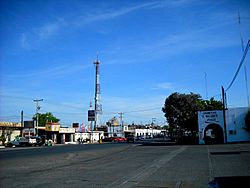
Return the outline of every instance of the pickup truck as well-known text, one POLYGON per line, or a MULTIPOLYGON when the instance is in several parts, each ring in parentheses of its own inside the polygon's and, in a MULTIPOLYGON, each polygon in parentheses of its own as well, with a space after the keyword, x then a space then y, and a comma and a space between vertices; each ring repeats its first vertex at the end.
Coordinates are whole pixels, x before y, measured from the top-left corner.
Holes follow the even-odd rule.
POLYGON ((28 141, 29 145, 34 146, 35 146, 39 143, 37 143, 38 137, 32 136, 30 137, 25 137, 28 141))

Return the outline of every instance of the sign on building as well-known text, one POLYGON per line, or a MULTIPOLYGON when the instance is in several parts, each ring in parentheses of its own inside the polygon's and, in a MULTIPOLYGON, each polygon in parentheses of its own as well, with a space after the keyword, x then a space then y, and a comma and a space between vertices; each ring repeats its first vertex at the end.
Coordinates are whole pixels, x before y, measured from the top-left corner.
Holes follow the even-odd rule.
POLYGON ((60 124, 52 123, 48 123, 47 125, 46 123, 45 130, 46 131, 59 131, 60 129, 60 124))

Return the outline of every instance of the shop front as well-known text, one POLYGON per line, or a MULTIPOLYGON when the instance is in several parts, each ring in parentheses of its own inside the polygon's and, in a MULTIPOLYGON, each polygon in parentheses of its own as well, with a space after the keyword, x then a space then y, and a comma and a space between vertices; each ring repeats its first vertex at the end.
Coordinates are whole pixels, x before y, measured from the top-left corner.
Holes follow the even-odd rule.
POLYGON ((74 141, 75 128, 66 128, 68 127, 63 128, 61 127, 59 131, 58 140, 57 139, 58 143, 62 144, 69 143, 74 141))
POLYGON ((57 144, 59 140, 58 140, 60 128, 60 124, 56 123, 47 123, 45 127, 45 131, 47 139, 47 140, 51 139, 53 142, 53 143, 57 144))

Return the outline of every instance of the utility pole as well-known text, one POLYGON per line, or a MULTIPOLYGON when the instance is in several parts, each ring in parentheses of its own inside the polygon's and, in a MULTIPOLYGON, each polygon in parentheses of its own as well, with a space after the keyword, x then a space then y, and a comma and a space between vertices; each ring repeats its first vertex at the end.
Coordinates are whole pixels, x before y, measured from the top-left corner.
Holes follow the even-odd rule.
POLYGON ((22 127, 21 131, 21 135, 23 135, 24 121, 23 122, 24 119, 23 118, 24 114, 22 109, 21 114, 21 127, 22 127))
POLYGON ((205 90, 206 96, 206 100, 208 100, 208 96, 207 83, 207 73, 205 71, 205 90))
POLYGON ((96 130, 98 125, 97 126, 98 119, 99 121, 99 116, 102 112, 102 108, 100 100, 100 90, 99 73, 99 68, 100 62, 97 56, 97 60, 94 62, 95 66, 95 110, 94 108, 95 112, 95 117, 94 126, 94 130, 96 130))
POLYGON ((41 108, 41 106, 39 106, 39 102, 43 101, 43 99, 34 99, 36 100, 32 100, 36 103, 36 136, 38 136, 38 128, 39 122, 38 124, 39 120, 39 113, 38 112, 41 108))
POLYGON ((123 127, 123 117, 124 113, 121 112, 117 114, 121 115, 120 116, 121 125, 120 123, 121 128, 121 132, 123 135, 124 136, 123 132, 124 134, 123 127))
MULTIPOLYGON (((93 121, 91 121, 90 124, 90 129, 91 133, 89 134, 91 134, 90 139, 90 141, 93 145, 94 143, 93 130, 93 121)), ((92 100, 90 100, 90 107, 89 105, 91 111, 92 109, 92 100)))
POLYGON ((224 127, 224 131, 225 143, 227 143, 227 135, 226 120, 226 116, 225 109, 226 111, 225 106, 225 93, 223 85, 222 87, 222 97, 223 109, 223 113, 224 127))

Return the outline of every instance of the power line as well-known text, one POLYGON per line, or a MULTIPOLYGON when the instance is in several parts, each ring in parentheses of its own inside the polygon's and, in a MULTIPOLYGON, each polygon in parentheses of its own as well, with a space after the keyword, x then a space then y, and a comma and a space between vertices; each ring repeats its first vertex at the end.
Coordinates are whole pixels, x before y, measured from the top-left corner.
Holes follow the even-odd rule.
POLYGON ((250 41, 249 39, 245 49, 241 60, 237 70, 231 82, 225 91, 227 92, 231 87, 233 84, 240 70, 242 65, 243 65, 246 55, 247 55, 250 43, 250 41))
POLYGON ((155 108, 153 108, 147 109, 137 110, 124 112, 124 113, 128 113, 141 112, 150 111, 158 109, 162 109, 159 107, 155 108))
MULTIPOLYGON (((83 110, 83 108, 69 105, 65 104, 58 103, 54 102, 51 101, 46 99, 46 101, 44 101, 44 103, 58 106, 66 107, 79 110, 83 110)), ((8 95, 0 94, 1 97, 14 98, 12 99, 23 100, 31 101, 33 100, 32 98, 17 96, 8 95)))

